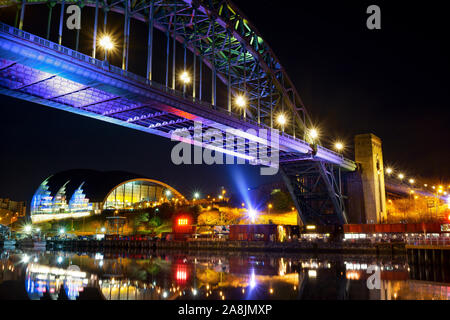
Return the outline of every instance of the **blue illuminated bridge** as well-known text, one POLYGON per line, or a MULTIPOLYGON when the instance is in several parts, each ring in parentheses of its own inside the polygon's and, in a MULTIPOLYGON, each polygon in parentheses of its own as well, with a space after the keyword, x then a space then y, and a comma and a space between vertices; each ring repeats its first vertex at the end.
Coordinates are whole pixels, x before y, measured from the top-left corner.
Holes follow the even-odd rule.
POLYGON ((280 152, 280 169, 303 223, 341 224, 347 222, 341 183, 341 171, 355 171, 356 163, 321 146, 319 140, 311 133, 314 127, 295 87, 271 49, 258 32, 231 1, 208 0, 144 1, 115 0, 95 1, 1 1, 0 5, 4 13, 0 27, 0 92, 6 95, 169 138, 179 134, 179 140, 231 155, 257 165, 269 165, 267 158, 256 156, 261 145, 268 143, 256 133, 261 129, 268 129, 268 139, 279 134, 279 146, 268 145, 271 153, 280 152), (69 17, 79 11, 82 17, 81 30, 68 30, 69 17), (225 139, 219 143, 214 137, 230 129, 237 138, 225 139), (133 43, 136 33, 140 36, 139 43, 133 43), (131 71, 129 65, 139 65, 131 71))

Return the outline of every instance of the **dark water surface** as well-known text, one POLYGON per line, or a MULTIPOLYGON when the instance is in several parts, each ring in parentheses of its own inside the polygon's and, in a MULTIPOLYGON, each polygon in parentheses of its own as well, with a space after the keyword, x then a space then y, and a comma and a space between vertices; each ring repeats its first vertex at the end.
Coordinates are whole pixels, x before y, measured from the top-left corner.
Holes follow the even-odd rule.
POLYGON ((370 300, 403 299, 450 300, 450 279, 448 266, 410 266, 405 256, 381 257, 357 255, 329 255, 225 252, 191 252, 187 253, 171 251, 163 252, 142 251, 112 252, 61 252, 12 250, 1 252, 0 273, 0 299, 88 299, 129 300, 192 299, 211 300, 295 299, 370 300), (369 289, 367 282, 370 266, 377 266, 379 271, 374 279, 375 289, 369 289))

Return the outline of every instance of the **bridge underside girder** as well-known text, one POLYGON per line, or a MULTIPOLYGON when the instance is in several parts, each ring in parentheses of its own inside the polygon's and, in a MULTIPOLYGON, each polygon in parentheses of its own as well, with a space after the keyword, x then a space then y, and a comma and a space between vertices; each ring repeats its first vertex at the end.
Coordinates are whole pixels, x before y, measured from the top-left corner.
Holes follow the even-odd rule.
MULTIPOLYGON (((117 95, 104 90, 100 84, 86 85, 23 65, 20 60, 14 61, 0 58, 0 93, 20 99, 28 100, 37 103, 110 122, 170 138, 175 133, 187 133, 193 138, 202 142, 202 146, 206 148, 213 147, 225 148, 232 151, 235 156, 248 160, 255 158, 259 154, 261 160, 260 147, 255 141, 243 138, 237 139, 233 136, 227 138, 226 131, 216 128, 211 122, 209 126, 203 122, 201 127, 196 126, 195 116, 155 100, 150 99, 138 101, 124 95, 117 95), (224 139, 218 142, 213 139, 218 135, 224 139)), ((277 150, 281 159, 294 157, 299 158, 299 154, 285 150, 277 150)), ((272 152, 270 146, 267 151, 272 152)))
POLYGON ((347 223, 344 205, 344 198, 341 191, 340 170, 331 164, 325 162, 312 160, 304 160, 302 161, 282 163, 280 166, 283 178, 293 199, 301 220, 303 224, 313 224, 328 225, 343 224, 347 223))

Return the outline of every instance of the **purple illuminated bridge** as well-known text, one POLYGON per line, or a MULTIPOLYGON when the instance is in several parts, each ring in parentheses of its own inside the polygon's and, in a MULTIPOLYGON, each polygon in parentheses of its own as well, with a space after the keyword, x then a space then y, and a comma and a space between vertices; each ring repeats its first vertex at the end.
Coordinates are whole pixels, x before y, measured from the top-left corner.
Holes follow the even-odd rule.
MULTIPOLYGON (((148 18, 135 14, 133 18, 147 22, 150 27, 167 33, 167 38, 178 42, 184 45, 186 70, 186 47, 194 57, 194 92, 176 91, 175 75, 171 76, 174 84, 169 87, 168 66, 166 70, 166 84, 161 84, 151 80, 151 58, 147 62, 147 78, 128 72, 128 44, 126 39, 122 68, 112 65, 105 59, 96 59, 95 44, 93 55, 89 56, 63 46, 59 37, 60 44, 0 22, 0 93, 6 95, 168 138, 172 137, 174 133, 189 133, 191 138, 182 140, 234 156, 258 165, 267 165, 264 159, 257 159, 257 142, 261 145, 267 144, 266 140, 245 131, 250 130, 268 129, 269 144, 271 135, 279 135, 279 147, 268 145, 270 152, 279 152, 281 173, 293 198, 301 219, 306 223, 331 224, 343 224, 347 221, 341 188, 341 171, 355 171, 356 163, 308 139, 307 131, 310 121, 295 89, 271 51, 255 31, 257 47, 238 26, 231 27, 224 17, 213 15, 211 9, 202 0, 197 8, 189 1, 172 1, 181 7, 171 12, 171 24, 164 25, 162 14, 156 18, 155 5, 171 1, 143 1, 148 4, 143 10, 148 18), (199 85, 195 78, 197 58, 200 69, 203 63, 213 73, 212 103, 203 101, 201 94, 201 75, 199 85), (186 16, 198 20, 191 26, 199 40, 187 36, 187 31, 182 32, 173 21, 177 16, 187 18, 180 13, 187 8, 195 13, 186 16), (249 107, 243 115, 232 108, 232 100, 243 88, 247 89, 249 107), (295 122, 288 128, 276 128, 273 119, 281 106, 295 122), (228 85, 228 105, 220 106, 216 98, 216 79, 228 85), (225 140, 220 144, 214 143, 209 129, 213 129, 224 137, 226 129, 242 139, 225 140), (221 38, 222 47, 211 41, 198 52, 197 43, 213 36, 221 38), (203 124, 199 132, 195 125, 196 121, 203 124), (223 59, 226 49, 230 53, 227 59, 223 59), (201 28, 203 22, 209 24, 209 28, 201 28), (238 66, 243 63, 245 73, 238 75, 244 69, 238 66), (263 49, 269 53, 264 57, 263 49)), ((235 21, 244 21, 248 30, 255 30, 231 2, 224 1, 232 10, 235 21)), ((139 12, 138 8, 132 11, 124 3, 124 10, 119 10, 111 4, 112 10, 124 14, 127 22, 131 19, 129 14, 139 12)), ((87 1, 97 16, 99 1, 87 1)), ((152 29, 149 33, 149 49, 153 33, 152 29)), ((162 8, 167 14, 173 7, 162 8)))

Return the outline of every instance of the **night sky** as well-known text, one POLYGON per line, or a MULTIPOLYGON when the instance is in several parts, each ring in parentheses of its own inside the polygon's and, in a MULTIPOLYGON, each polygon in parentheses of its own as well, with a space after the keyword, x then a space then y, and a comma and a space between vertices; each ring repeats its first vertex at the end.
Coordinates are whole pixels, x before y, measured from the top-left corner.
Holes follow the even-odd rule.
MULTIPOLYGON (((354 134, 372 132, 383 140, 385 163, 401 170, 408 176, 446 181, 450 175, 448 142, 450 135, 447 123, 450 118, 449 103, 449 50, 443 46, 449 40, 446 12, 439 4, 414 6, 408 1, 337 1, 235 0, 237 4, 269 43, 295 84, 310 114, 322 133, 324 142, 342 139, 351 147, 354 134), (366 25, 366 7, 371 4, 380 5, 382 13, 382 30, 367 30, 366 25)), ((164 181, 190 197, 195 190, 214 193, 222 186, 235 190, 234 178, 240 171, 250 188, 280 177, 260 178, 258 168, 249 166, 176 166, 171 164, 170 153, 173 143, 166 139, 46 107, 16 100, 5 96, 0 96, 2 115, 0 119, 1 150, 0 155, 0 197, 29 201, 41 181, 52 173, 75 168, 128 171, 164 181)))

